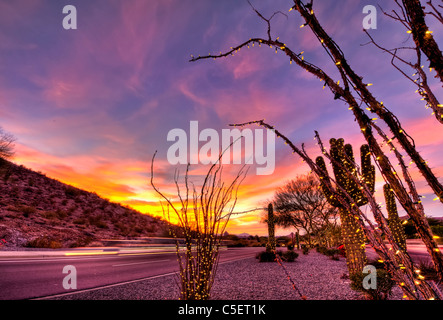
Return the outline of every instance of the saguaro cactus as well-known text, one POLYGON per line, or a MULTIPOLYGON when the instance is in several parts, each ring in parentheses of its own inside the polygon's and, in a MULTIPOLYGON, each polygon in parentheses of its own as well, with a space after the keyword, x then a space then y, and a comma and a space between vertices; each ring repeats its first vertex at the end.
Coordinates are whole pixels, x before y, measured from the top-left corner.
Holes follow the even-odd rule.
POLYGON ((275 232, 275 223, 274 219, 273 206, 271 202, 268 206, 268 242, 266 246, 266 250, 272 252, 274 251, 276 247, 275 232))
MULTIPOLYGON (((363 232, 357 222, 354 215, 339 202, 336 196, 341 195, 343 200, 347 197, 340 188, 336 188, 332 193, 325 183, 331 184, 323 156, 316 159, 317 165, 322 168, 324 175, 320 177, 322 190, 331 205, 339 208, 342 231, 343 244, 345 248, 347 264, 350 276, 351 274, 361 273, 367 261, 365 250, 365 237, 363 232)), ((368 200, 358 184, 348 175, 347 171, 355 175, 357 174, 352 146, 348 144, 344 145, 344 139, 330 139, 330 155, 334 160, 332 164, 335 180, 339 186, 345 190, 358 206, 362 206, 368 203, 368 200)), ((374 193, 375 179, 375 168, 371 163, 370 153, 368 145, 362 145, 360 149, 361 157, 361 168, 362 179, 366 184, 371 192, 374 193)))
POLYGON ((404 251, 406 251, 406 235, 403 227, 399 218, 394 193, 391 188, 390 184, 385 184, 383 188, 386 205, 388 213, 388 225, 391 231, 393 237, 398 246, 404 251))
POLYGON ((300 248, 300 238, 298 230, 296 233, 296 245, 298 251, 300 248))

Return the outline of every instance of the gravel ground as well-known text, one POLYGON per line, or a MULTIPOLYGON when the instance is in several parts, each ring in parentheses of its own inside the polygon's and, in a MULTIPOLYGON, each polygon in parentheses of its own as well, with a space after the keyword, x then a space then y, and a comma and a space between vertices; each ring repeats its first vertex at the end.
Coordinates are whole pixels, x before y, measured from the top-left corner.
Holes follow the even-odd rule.
MULTIPOLYGON (((211 294, 211 299, 218 300, 296 300, 301 298, 293 288, 281 266, 276 263, 260 263, 254 257, 220 264, 211 294)), ((364 299, 361 294, 350 289, 349 284, 349 279, 343 279, 342 275, 347 273, 346 261, 342 258, 338 261, 332 260, 327 257, 316 252, 310 252, 309 255, 299 255, 295 262, 284 264, 290 276, 302 294, 309 300, 360 300, 364 299)), ((179 291, 175 281, 175 276, 170 275, 102 289, 59 297, 54 299, 104 300, 163 300, 178 299, 179 291)), ((402 293, 400 289, 395 287, 391 299, 401 300, 402 293)))

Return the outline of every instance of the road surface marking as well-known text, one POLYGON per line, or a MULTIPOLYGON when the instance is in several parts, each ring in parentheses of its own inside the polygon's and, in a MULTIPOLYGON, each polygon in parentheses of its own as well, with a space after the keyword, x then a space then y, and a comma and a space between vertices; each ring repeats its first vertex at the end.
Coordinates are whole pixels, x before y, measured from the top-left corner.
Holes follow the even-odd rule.
POLYGON ((160 262, 171 261, 171 259, 166 259, 162 260, 152 261, 142 262, 128 263, 122 264, 112 265, 113 267, 124 266, 132 265, 143 264, 147 264, 160 262))
POLYGON ((137 255, 144 255, 161 254, 165 254, 174 253, 177 251, 164 251, 160 252, 148 252, 132 253, 118 253, 118 256, 122 256, 137 255))

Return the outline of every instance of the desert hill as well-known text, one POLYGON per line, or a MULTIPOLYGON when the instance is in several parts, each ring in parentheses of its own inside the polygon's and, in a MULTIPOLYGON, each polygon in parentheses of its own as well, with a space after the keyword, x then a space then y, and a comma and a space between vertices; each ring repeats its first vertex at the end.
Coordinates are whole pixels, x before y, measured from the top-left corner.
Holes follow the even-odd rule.
POLYGON ((23 247, 54 248, 100 245, 100 239, 130 239, 135 237, 156 236, 166 235, 168 231, 168 223, 152 216, 146 215, 129 208, 102 198, 95 194, 65 184, 39 173, 18 165, 8 162, 6 167, 0 175, 0 240, 3 244, 1 249, 5 250, 23 247))

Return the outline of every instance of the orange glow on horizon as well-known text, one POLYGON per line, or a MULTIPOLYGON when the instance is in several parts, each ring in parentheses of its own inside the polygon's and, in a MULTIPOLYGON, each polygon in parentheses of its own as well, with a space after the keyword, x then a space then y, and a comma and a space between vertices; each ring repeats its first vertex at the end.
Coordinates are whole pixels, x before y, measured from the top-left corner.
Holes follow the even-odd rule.
MULTIPOLYGON (((86 155, 66 157, 59 157, 18 144, 15 162, 36 171, 40 171, 57 180, 90 192, 95 192, 102 197, 129 207, 139 212, 164 219, 159 197, 150 186, 149 175, 149 163, 127 159, 108 159, 86 155)), ((273 196, 276 189, 298 175, 309 173, 309 168, 297 156, 291 155, 289 148, 286 155, 277 161, 274 174, 267 176, 258 176, 251 174, 252 170, 240 186, 238 192, 238 201, 234 212, 240 212, 263 207, 273 196)), ((263 211, 258 211, 232 216, 227 228, 227 232, 236 234, 243 233, 267 235, 267 227, 262 221, 263 211)), ((427 149, 432 149, 440 146, 443 138, 439 135, 435 135, 424 129, 432 124, 432 119, 408 124, 416 139, 416 143, 427 149)), ((155 165, 156 169, 155 182, 159 189, 172 199, 176 199, 177 193, 170 174, 171 168, 167 160, 157 159, 155 165)), ((413 165, 411 174, 417 184, 418 191, 423 195, 432 194, 413 165)), ((377 201, 384 202, 381 191, 384 181, 379 172, 376 177, 376 194, 377 201)), ((196 166, 190 172, 190 180, 194 177, 200 177, 205 174, 204 167, 196 166)), ((313 142, 307 146, 307 152, 314 157, 318 152, 318 146, 313 142)), ((347 142, 357 145, 361 143, 361 136, 357 134, 346 138, 347 142)), ((235 175, 235 167, 228 166, 224 172, 227 181, 235 175)), ((294 230, 278 228, 277 235, 286 235, 294 230)), ((170 222, 174 224, 179 222, 172 211, 170 217, 170 222)), ((442 168, 438 166, 434 170, 437 175, 443 174, 442 168)), ((427 204, 427 209, 436 209, 436 203, 427 204)), ((330 137, 324 136, 325 141, 330 137)), ((282 143, 277 139, 277 144, 282 143)))

